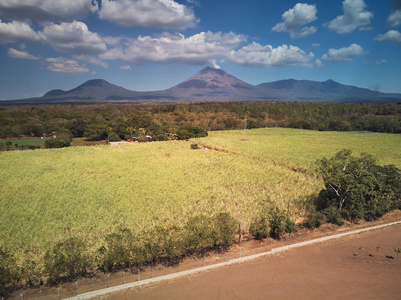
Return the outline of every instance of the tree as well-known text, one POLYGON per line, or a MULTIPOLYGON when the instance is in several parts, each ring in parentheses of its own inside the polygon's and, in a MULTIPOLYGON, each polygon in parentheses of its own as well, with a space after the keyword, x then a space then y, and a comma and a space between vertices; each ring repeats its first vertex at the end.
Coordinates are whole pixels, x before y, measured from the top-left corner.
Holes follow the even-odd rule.
POLYGON ((326 215, 329 221, 338 224, 342 223, 340 214, 346 215, 353 219, 373 219, 387 213, 392 208, 399 207, 401 194, 401 183, 400 185, 401 174, 399 170, 393 166, 378 166, 374 157, 363 152, 360 157, 352 156, 351 150, 342 150, 329 159, 325 158, 321 159, 318 163, 318 168, 323 177, 325 188, 320 192, 321 208, 326 215), (329 208, 334 206, 337 210, 329 208), (347 214, 343 213, 344 210, 347 214))

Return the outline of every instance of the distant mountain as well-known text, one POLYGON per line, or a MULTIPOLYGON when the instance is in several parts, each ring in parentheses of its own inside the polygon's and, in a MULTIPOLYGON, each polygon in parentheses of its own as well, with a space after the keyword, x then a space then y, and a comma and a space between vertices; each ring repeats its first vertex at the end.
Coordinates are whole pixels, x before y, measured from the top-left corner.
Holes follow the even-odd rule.
POLYGON ((132 102, 139 102, 152 101, 156 102, 187 101, 244 101, 267 100, 324 102, 390 102, 401 101, 401 94, 395 94, 383 93, 353 86, 344 85, 332 80, 321 82, 306 80, 297 80, 291 79, 252 85, 241 80, 220 69, 207 67, 183 82, 167 90, 145 92, 131 91, 113 84, 101 79, 90 80, 75 88, 67 91, 59 90, 51 90, 42 97, 8 101, 2 101, 1 104, 10 104, 14 103, 29 104, 50 103, 48 104, 65 103, 132 102))
POLYGON ((220 69, 216 69, 209 67, 207 67, 183 82, 167 90, 168 93, 176 98, 180 97, 193 98, 215 98, 213 99, 229 98, 234 99, 251 97, 255 96, 255 91, 259 89, 253 85, 244 82, 220 69))
POLYGON ((305 80, 298 80, 290 79, 288 80, 284 80, 267 83, 259 84, 258 87, 263 89, 270 90, 282 91, 286 99, 290 100, 327 101, 350 102, 392 102, 401 100, 401 94, 395 94, 383 93, 363 88, 341 84, 332 80, 321 82, 305 80))
POLYGON ((131 99, 137 97, 141 95, 141 93, 128 90, 118 86, 110 83, 102 79, 97 79, 93 80, 90 80, 73 89, 67 91, 59 90, 53 90, 48 92, 41 98, 48 99, 82 99, 87 100, 106 99, 110 100, 127 99, 131 99))

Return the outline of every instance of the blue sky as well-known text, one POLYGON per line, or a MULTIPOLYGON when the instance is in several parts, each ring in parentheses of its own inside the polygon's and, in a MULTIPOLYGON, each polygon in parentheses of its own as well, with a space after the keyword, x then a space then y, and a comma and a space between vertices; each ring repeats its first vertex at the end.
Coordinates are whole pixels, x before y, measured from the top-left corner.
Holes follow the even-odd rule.
POLYGON ((249 83, 256 84, 290 78, 323 81, 330 79, 346 84, 387 92, 401 92, 401 0, 320 0, 308 1, 268 0, 61 0, 0 0, 0 99, 5 100, 40 96, 52 89, 70 89, 90 79, 101 78, 131 90, 143 91, 165 89, 180 83, 206 66, 220 68, 249 83))

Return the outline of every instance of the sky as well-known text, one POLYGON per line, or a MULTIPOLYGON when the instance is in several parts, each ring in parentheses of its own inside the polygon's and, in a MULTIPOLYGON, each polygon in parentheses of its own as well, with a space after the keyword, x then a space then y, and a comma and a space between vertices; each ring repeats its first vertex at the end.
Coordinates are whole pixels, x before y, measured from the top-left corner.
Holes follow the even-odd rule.
POLYGON ((207 66, 219 68, 248 83, 257 84, 285 79, 325 81, 331 79, 341 83, 380 91, 401 93, 401 0, 317 0, 300 2, 287 0, 40 0, 0 0, 0 100, 7 100, 41 96, 52 89, 70 90, 90 79, 104 79, 111 83, 136 91, 147 91, 167 89, 185 80, 207 66))

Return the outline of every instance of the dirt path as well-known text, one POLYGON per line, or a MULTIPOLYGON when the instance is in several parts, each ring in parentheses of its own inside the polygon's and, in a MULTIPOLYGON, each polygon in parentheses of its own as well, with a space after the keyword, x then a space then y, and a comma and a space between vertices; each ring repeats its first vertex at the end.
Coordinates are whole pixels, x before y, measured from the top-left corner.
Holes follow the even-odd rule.
POLYGON ((320 244, 311 245, 256 259, 252 261, 223 267, 176 279, 99 297, 96 299, 270 299, 336 299, 340 298, 353 299, 401 299, 401 254, 398 259, 393 247, 401 247, 401 224, 391 227, 350 236, 337 240, 328 241, 320 244))

